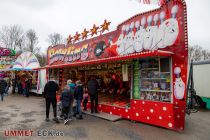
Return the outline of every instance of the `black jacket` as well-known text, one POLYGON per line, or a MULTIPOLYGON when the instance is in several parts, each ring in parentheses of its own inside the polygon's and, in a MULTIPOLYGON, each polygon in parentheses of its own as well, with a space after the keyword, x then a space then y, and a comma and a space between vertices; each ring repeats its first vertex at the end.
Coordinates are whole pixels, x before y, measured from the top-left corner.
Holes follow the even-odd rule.
POLYGON ((81 85, 77 85, 75 88, 74 98, 77 100, 82 100, 83 98, 83 86, 81 85))
POLYGON ((70 92, 70 91, 66 89, 65 88, 62 92, 60 99, 62 103, 62 106, 65 107, 69 107, 72 100, 73 100, 73 96, 70 92))
POLYGON ((97 94, 97 90, 99 86, 97 82, 98 81, 91 79, 93 80, 88 81, 88 86, 87 84, 88 91, 90 95, 96 95, 97 94))
POLYGON ((56 91, 60 90, 59 89, 59 87, 57 83, 53 81, 48 81, 45 86, 44 89, 44 97, 47 98, 56 98, 56 91))
POLYGON ((7 84, 5 80, 1 79, 0 82, 0 92, 1 94, 5 92, 5 88, 7 87, 7 84))

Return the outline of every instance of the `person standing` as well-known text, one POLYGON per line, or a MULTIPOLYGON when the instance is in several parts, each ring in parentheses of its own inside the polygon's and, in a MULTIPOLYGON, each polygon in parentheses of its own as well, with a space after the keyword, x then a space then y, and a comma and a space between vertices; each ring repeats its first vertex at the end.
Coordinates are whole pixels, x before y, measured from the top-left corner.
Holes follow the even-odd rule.
POLYGON ((57 103, 56 94, 59 89, 59 87, 57 83, 53 80, 51 80, 47 82, 44 88, 44 95, 46 103, 46 120, 48 123, 49 119, 49 115, 50 107, 51 103, 53 107, 54 118, 53 120, 57 123, 59 123, 59 121, 57 117, 57 103))
POLYGON ((12 79, 12 93, 15 94, 15 90, 17 85, 17 76, 15 74, 15 78, 12 79))
POLYGON ((7 86, 7 85, 6 81, 2 78, 0 78, 0 89, 1 101, 3 101, 5 90, 7 86))
POLYGON ((29 97, 30 88, 31 86, 29 78, 28 80, 27 78, 25 82, 26 88, 26 97, 29 97))
POLYGON ((5 89, 5 95, 8 95, 8 92, 11 84, 10 83, 10 79, 6 79, 5 82, 6 80, 7 85, 5 89))
POLYGON ((22 88, 22 92, 23 96, 26 96, 26 82, 24 78, 21 82, 22 88))
POLYGON ((18 79, 17 84, 18 90, 18 94, 23 94, 23 90, 21 80, 22 79, 18 79))
MULTIPOLYGON (((74 95, 76 85, 75 82, 74 84, 70 78, 67 82, 67 86, 68 85, 70 89, 70 93, 71 93, 73 97, 74 95)), ((70 104, 69 113, 69 119, 71 120, 72 119, 73 111, 73 106, 74 100, 75 99, 71 100, 70 104)))
POLYGON ((76 80, 76 85, 75 90, 74 97, 76 100, 76 111, 74 115, 76 118, 77 113, 79 113, 79 118, 77 119, 83 119, 82 114, 81 106, 81 102, 83 98, 83 86, 80 80, 78 80, 77 82, 76 80))
POLYGON ((97 91, 99 86, 98 85, 98 84, 94 76, 93 75, 89 81, 88 80, 88 85, 87 86, 91 101, 91 113, 94 113, 94 109, 95 109, 95 113, 98 113, 98 109, 97 111, 98 105, 98 91, 97 91))

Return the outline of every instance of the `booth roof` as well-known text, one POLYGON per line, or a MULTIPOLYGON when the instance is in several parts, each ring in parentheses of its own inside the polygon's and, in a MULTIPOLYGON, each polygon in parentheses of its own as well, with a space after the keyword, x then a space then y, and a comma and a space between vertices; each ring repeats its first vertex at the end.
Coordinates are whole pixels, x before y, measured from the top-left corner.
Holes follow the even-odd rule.
POLYGON ((151 57, 158 56, 170 56, 174 54, 173 52, 167 51, 156 50, 152 51, 148 51, 137 53, 121 56, 112 57, 99 59, 92 60, 79 62, 68 63, 64 64, 52 65, 48 65, 42 68, 47 68, 45 69, 52 68, 58 68, 74 66, 88 65, 101 63, 105 63, 109 62, 125 60, 141 58, 151 57))
POLYGON ((13 71, 11 70, 18 71, 35 71, 33 69, 27 68, 13 68, 9 69, 9 70, 13 71))

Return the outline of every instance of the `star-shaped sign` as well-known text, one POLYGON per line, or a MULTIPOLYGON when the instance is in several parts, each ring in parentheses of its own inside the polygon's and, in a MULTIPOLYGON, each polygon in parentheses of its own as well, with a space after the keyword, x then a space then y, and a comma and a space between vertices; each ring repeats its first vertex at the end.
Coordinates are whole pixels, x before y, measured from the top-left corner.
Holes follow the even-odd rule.
POLYGON ((95 33, 97 36, 97 30, 100 28, 98 27, 94 24, 92 29, 91 30, 91 35, 92 37, 95 33))
POLYGON ((87 38, 87 34, 90 32, 86 30, 86 27, 82 33, 82 39, 86 39, 87 38))
POLYGON ((72 42, 73 37, 70 35, 69 36, 67 39, 67 42, 68 44, 72 42))
POLYGON ((107 20, 105 19, 103 24, 101 26, 102 30, 102 34, 105 30, 109 30, 109 26, 111 22, 107 22, 107 20))
POLYGON ((80 35, 77 31, 74 37, 74 41, 80 40, 79 39, 80 35))

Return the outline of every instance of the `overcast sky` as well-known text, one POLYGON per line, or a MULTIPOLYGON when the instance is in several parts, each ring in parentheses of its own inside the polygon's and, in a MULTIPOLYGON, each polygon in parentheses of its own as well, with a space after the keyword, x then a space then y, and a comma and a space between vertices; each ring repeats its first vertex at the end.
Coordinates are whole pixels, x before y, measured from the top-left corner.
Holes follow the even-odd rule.
MULTIPOLYGON (((70 34, 74 35, 76 31, 82 32, 84 28, 88 29, 92 28, 93 24, 100 25, 103 23, 104 19, 106 19, 112 22, 111 25, 110 30, 114 30, 118 24, 122 22, 135 14, 155 8, 155 6, 140 5, 134 0, 0 0, 0 27, 3 25, 10 25, 17 24, 23 27, 25 31, 29 29, 34 29, 37 33, 39 37, 39 46, 41 46, 43 51, 50 45, 46 42, 47 37, 50 33, 57 32, 61 34, 66 37, 70 34)), ((210 10, 209 6, 210 4, 210 0, 186 0, 188 8, 188 20, 189 44, 194 45, 198 44, 205 48, 210 50, 210 15, 209 17, 210 10)))

